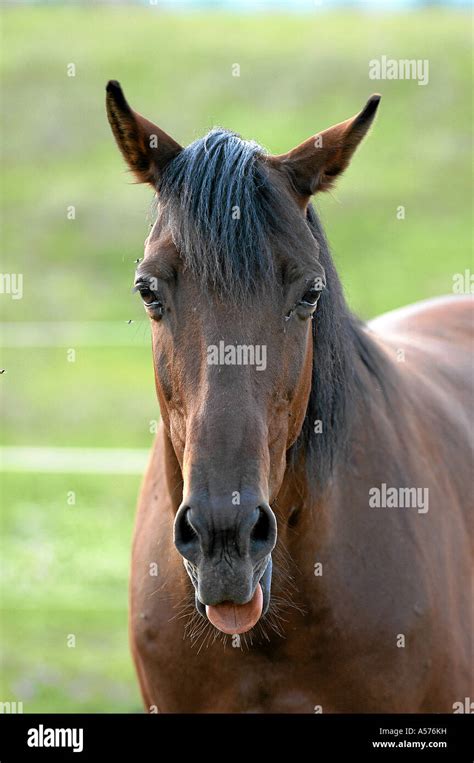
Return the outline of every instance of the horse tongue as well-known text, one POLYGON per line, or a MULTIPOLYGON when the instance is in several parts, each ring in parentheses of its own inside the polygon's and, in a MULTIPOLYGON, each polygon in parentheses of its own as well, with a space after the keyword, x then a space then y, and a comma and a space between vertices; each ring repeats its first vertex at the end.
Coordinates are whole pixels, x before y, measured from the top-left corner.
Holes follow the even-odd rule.
POLYGON ((206 605, 206 614, 209 620, 216 628, 225 633, 231 635, 244 633, 251 629, 257 622, 261 615, 263 604, 263 594, 260 584, 257 585, 252 601, 242 605, 235 604, 231 602, 224 602, 214 606, 206 605))

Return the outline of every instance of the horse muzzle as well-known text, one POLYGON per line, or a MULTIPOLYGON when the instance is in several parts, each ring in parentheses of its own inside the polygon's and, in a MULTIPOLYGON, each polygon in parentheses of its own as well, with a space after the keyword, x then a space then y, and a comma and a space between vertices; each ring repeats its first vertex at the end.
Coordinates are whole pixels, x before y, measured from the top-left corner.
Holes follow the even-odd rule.
MULTIPOLYGON (((214 604, 204 604, 200 599, 196 589, 195 596, 195 605, 198 612, 205 617, 221 632, 232 635, 245 633, 252 629, 267 612, 269 608, 271 596, 272 566, 272 559, 270 554, 266 561, 263 573, 258 578, 252 594, 248 601, 241 603, 229 600, 214 604)), ((184 563, 194 585, 193 575, 190 573, 188 565, 184 563)))

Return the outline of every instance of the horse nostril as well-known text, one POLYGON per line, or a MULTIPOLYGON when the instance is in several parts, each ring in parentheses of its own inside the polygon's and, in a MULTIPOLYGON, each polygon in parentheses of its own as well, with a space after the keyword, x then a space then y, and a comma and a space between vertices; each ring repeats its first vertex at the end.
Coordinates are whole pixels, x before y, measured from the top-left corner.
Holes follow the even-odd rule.
POLYGON ((264 506, 258 506, 258 517, 251 531, 251 542, 254 548, 261 549, 268 553, 273 549, 276 541, 276 519, 270 507, 264 506))
POLYGON ((255 542, 259 542, 266 541, 268 537, 269 527, 269 519, 266 513, 260 508, 258 510, 258 518, 252 529, 251 534, 251 540, 255 542))
POLYGON ((197 537, 197 533, 192 524, 189 517, 190 510, 189 509, 184 513, 181 528, 181 538, 184 543, 189 543, 193 541, 197 537))
POLYGON ((189 559, 191 551, 195 550, 198 543, 198 535, 190 520, 190 507, 184 506, 179 509, 179 510, 176 516, 174 527, 174 542, 179 552, 185 557, 189 559))

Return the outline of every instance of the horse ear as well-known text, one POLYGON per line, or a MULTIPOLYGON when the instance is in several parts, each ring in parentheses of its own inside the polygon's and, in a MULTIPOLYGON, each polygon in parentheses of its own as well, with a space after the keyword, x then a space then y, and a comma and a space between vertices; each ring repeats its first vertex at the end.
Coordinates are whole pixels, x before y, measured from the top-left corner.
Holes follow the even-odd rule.
POLYGON ((109 81, 106 88, 106 106, 108 119, 118 146, 126 161, 140 183, 149 183, 156 189, 161 172, 167 164, 182 150, 181 146, 162 130, 151 122, 130 108, 118 81, 109 81))
POLYGON ((341 123, 335 125, 313 136, 286 154, 270 157, 269 161, 275 166, 287 171, 293 186, 306 205, 310 196, 319 191, 326 191, 330 189, 338 176, 346 169, 356 148, 367 133, 374 119, 381 96, 373 94, 361 112, 355 116, 341 123))

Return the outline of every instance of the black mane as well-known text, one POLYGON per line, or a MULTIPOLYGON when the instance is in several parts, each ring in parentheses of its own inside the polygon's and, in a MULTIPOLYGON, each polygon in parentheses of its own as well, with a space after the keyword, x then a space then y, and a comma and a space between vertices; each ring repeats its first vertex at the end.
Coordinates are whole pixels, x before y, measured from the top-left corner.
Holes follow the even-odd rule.
POLYGON ((310 484, 319 490, 325 486, 337 461, 343 456, 351 429, 352 415, 360 398, 369 403, 359 371, 362 367, 377 379, 378 387, 384 392, 388 376, 380 353, 361 323, 348 308, 320 221, 313 207, 309 205, 306 221, 298 214, 287 193, 273 183, 266 169, 263 149, 255 143, 245 141, 235 134, 221 129, 215 129, 186 148, 165 168, 159 188, 160 215, 165 219, 184 264, 206 288, 215 289, 223 298, 244 300, 267 283, 274 282, 274 246, 278 243, 296 258, 304 251, 322 266, 326 282, 313 321, 313 363, 312 386, 302 431, 289 456, 289 463, 295 463, 302 450, 307 456, 310 484), (321 422, 321 434, 314 432, 317 420, 321 422))
POLYGON ((255 294, 256 290, 274 279, 274 252, 277 245, 297 254, 304 247, 314 247, 314 258, 317 259, 317 251, 302 218, 298 219, 291 205, 289 194, 271 178, 264 160, 266 154, 263 148, 256 143, 243 140, 234 133, 217 128, 181 151, 166 168, 161 178, 158 197, 160 216, 168 226, 184 264, 206 288, 212 288, 224 298, 242 301, 255 294))
POLYGON ((389 401, 390 374, 386 371, 386 361, 366 330, 365 326, 348 308, 343 292, 342 285, 334 265, 320 221, 313 207, 309 204, 307 215, 308 225, 319 246, 320 262, 325 271, 326 287, 322 292, 313 321, 313 363, 312 384, 305 418, 301 434, 290 455, 294 464, 302 446, 308 458, 310 485, 315 490, 324 488, 330 477, 337 462, 345 456, 354 417, 358 405, 362 404, 368 418, 372 402, 366 380, 367 374, 376 380, 376 386, 389 401), (321 434, 315 433, 315 423, 321 421, 321 434))

